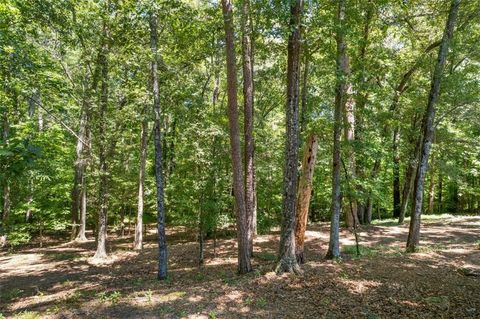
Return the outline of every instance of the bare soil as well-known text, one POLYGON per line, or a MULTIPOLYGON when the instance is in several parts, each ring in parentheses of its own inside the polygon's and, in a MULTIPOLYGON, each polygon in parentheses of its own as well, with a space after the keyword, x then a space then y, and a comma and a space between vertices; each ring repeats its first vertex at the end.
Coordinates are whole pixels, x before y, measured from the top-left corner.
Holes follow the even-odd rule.
POLYGON ((309 226, 307 233, 306 252, 308 261, 301 276, 286 275, 278 276, 273 273, 279 236, 277 232, 257 236, 255 241, 254 272, 243 276, 236 275, 236 244, 233 238, 218 239, 215 256, 212 239, 206 241, 206 261, 203 267, 197 266, 198 246, 194 239, 194 232, 181 228, 170 229, 168 233, 169 255, 169 279, 162 282, 156 280, 157 252, 154 232, 148 235, 144 250, 137 252, 131 250, 132 237, 109 236, 109 261, 100 263, 92 260, 95 244, 93 240, 83 243, 55 243, 43 248, 24 248, 15 252, 0 252, 0 317, 15 318, 341 318, 480 318, 480 246, 480 217, 463 217, 444 220, 436 220, 422 225, 422 248, 419 253, 405 254, 404 249, 409 225, 392 225, 388 223, 360 228, 361 257, 355 255, 354 236, 347 230, 342 230, 341 239, 345 257, 340 261, 325 261, 324 257, 328 243, 329 228, 327 224, 309 226))

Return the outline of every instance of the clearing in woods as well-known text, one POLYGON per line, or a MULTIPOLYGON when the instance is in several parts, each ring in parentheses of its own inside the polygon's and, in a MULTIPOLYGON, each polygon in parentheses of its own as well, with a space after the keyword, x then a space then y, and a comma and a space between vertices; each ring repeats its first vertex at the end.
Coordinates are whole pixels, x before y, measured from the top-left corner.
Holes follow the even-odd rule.
POLYGON ((194 232, 179 228, 169 230, 169 279, 163 282, 156 281, 157 253, 154 233, 149 234, 143 252, 131 251, 132 237, 109 237, 111 258, 108 263, 96 264, 91 261, 95 246, 94 241, 64 244, 52 240, 42 248, 23 247, 15 252, 0 252, 0 317, 15 318, 295 318, 299 317, 310 318, 480 318, 480 243, 479 239, 480 217, 427 216, 422 227, 421 251, 413 254, 403 253, 409 224, 398 226, 386 221, 360 229, 361 256, 357 258, 353 235, 344 229, 341 234, 344 259, 336 262, 322 260, 328 244, 328 224, 312 225, 307 232, 306 250, 308 262, 303 266, 304 274, 300 276, 277 276, 273 273, 278 245, 278 231, 258 236, 255 241, 254 272, 245 276, 236 276, 236 242, 234 238, 223 237, 217 240, 216 256, 213 255, 213 240, 207 240, 205 248, 206 258, 205 265, 199 269, 197 262, 198 246, 194 239, 194 232))

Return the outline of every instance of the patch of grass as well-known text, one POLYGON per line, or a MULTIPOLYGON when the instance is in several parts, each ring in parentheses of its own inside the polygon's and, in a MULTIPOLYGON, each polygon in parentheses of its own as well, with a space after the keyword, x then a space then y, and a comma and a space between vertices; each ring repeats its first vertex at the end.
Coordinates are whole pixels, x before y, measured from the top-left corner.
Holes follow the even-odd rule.
POLYGON ((210 311, 208 314, 209 319, 216 319, 217 317, 216 312, 214 311, 210 311))
POLYGON ((11 318, 18 319, 37 319, 41 318, 41 317, 38 312, 32 311, 24 311, 18 314, 13 314, 15 315, 11 318))
POLYGON ((356 245, 346 245, 342 247, 343 253, 349 255, 356 257, 365 257, 369 258, 379 256, 398 256, 404 254, 402 248, 396 246, 390 247, 392 246, 379 245, 372 247, 360 245, 359 244, 360 256, 357 256, 357 250, 356 245))
POLYGON ((109 293, 105 291, 98 293, 97 296, 99 299, 105 302, 110 302, 113 304, 117 304, 121 298, 122 296, 121 292, 117 291, 114 291, 110 293, 109 293))
POLYGON ((255 255, 255 257, 256 257, 262 260, 268 261, 272 261, 272 262, 277 260, 277 256, 274 254, 266 252, 262 252, 255 255))
POLYGON ((447 249, 447 246, 443 244, 434 244, 432 245, 426 245, 418 247, 417 252, 424 253, 429 253, 447 249))
POLYGON ((480 250, 480 240, 477 240, 475 243, 477 249, 480 250))
POLYGON ((20 296, 25 291, 23 290, 18 288, 14 288, 7 292, 0 294, 0 301, 8 302, 20 296))
POLYGON ((255 303, 256 305, 257 306, 261 308, 265 307, 267 304, 267 300, 265 298, 261 297, 257 299, 255 303))
POLYGON ((200 273, 196 273, 195 275, 195 279, 196 281, 201 282, 205 281, 206 277, 204 273, 198 272, 200 273))

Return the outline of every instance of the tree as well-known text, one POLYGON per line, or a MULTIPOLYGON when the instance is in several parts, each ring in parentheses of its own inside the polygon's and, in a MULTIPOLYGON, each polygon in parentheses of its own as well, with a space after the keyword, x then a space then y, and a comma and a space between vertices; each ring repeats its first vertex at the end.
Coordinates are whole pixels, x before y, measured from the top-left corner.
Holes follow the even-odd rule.
POLYGON ((136 224, 135 228, 134 245, 134 250, 141 250, 143 247, 143 218, 144 206, 145 184, 145 170, 147 154, 148 122, 144 118, 141 125, 140 158, 139 173, 138 196, 138 203, 136 224))
POLYGON ((298 272, 300 271, 295 254, 295 228, 296 206, 296 194, 298 175, 297 169, 298 165, 299 118, 299 92, 300 70, 301 23, 303 6, 303 0, 291 1, 290 8, 290 20, 289 25, 291 33, 289 34, 288 45, 287 70, 287 93, 286 116, 286 131, 285 154, 284 178, 283 193, 283 209, 279 255, 279 260, 276 270, 277 273, 290 272, 298 272))
POLYGON ((155 176, 156 188, 157 210, 157 222, 158 244, 159 255, 158 260, 158 270, 157 277, 159 280, 163 280, 167 278, 167 265, 168 259, 165 226, 164 192, 162 166, 162 159, 161 112, 159 86, 158 71, 158 50, 157 17, 155 13, 150 13, 149 19, 150 31, 150 43, 152 54, 152 62, 151 66, 152 72, 152 90, 153 96, 154 126, 155 163, 155 176))
POLYGON ((108 221, 107 223, 108 203, 108 177, 107 154, 107 124, 108 98, 109 91, 108 90, 108 55, 109 53, 108 32, 106 20, 104 17, 102 29, 102 44, 101 55, 99 59, 101 78, 101 85, 100 108, 98 122, 99 120, 99 158, 100 184, 99 188, 100 210, 98 215, 97 238, 97 249, 94 258, 99 259, 103 259, 107 257, 106 247, 107 231, 108 221))
POLYGON ((253 126, 254 128, 254 101, 253 64, 252 33, 253 31, 250 13, 250 0, 242 0, 242 59, 243 81, 244 115, 245 159, 245 199, 246 213, 248 220, 248 233, 250 250, 253 254, 253 236, 257 234, 257 229, 256 225, 257 221, 255 185, 254 145, 253 126))
POLYGON ((445 29, 439 50, 438 57, 433 76, 428 101, 423 120, 422 126, 423 136, 419 141, 421 146, 419 161, 415 180, 413 209, 410 224, 409 233, 407 241, 407 252, 414 252, 419 244, 420 232, 420 222, 423 205, 423 195, 425 178, 428 167, 428 161, 431 145, 433 140, 434 132, 436 106, 440 93, 440 89, 442 77, 445 66, 449 46, 452 39, 460 3, 460 0, 452 0, 450 9, 445 29))
POLYGON ((238 269, 239 273, 243 274, 251 271, 252 269, 250 258, 251 253, 250 249, 251 235, 249 228, 245 202, 244 181, 241 156, 240 136, 238 120, 237 97, 237 77, 234 38, 233 17, 233 5, 231 0, 222 0, 222 5, 226 43, 227 77, 228 111, 229 129, 233 175, 233 190, 235 199, 235 203, 237 226, 238 252, 238 269))
POLYGON ((345 103, 346 83, 346 79, 348 72, 348 62, 346 54, 345 29, 345 0, 339 0, 338 5, 336 35, 337 52, 336 65, 336 88, 334 120, 333 153, 332 186, 331 220, 330 233, 329 247, 326 256, 327 259, 340 258, 339 235, 339 230, 340 226, 339 222, 341 210, 341 202, 342 198, 341 191, 341 146, 342 112, 345 103))

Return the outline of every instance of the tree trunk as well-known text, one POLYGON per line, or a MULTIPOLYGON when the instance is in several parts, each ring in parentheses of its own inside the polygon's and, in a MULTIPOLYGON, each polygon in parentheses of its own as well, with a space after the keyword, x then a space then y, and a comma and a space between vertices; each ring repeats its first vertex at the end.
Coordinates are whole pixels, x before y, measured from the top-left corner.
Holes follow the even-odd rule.
POLYGON ((148 122, 144 119, 142 122, 141 133, 140 156, 139 180, 138 193, 138 203, 136 224, 135 228, 134 245, 134 250, 141 250, 143 247, 143 223, 144 201, 144 192, 145 180, 145 171, 147 152, 148 126, 148 122))
POLYGON ((432 155, 430 163, 430 176, 428 198, 428 214, 433 214, 434 210, 434 206, 435 188, 435 180, 434 161, 434 156, 432 155))
MULTIPOLYGON (((7 221, 10 214, 11 207, 10 194, 10 182, 8 176, 4 179, 3 192, 3 201, 2 220, 2 224, 5 228, 7 221)), ((9 142, 10 123, 9 123, 7 111, 3 113, 2 137, 4 142, 7 146, 9 142)))
POLYGON ((398 126, 394 128, 393 137, 393 218, 400 218, 401 207, 400 186, 400 157, 399 150, 400 134, 400 130, 398 126))
MULTIPOLYGON (((308 81, 310 66, 310 55, 307 49, 307 46, 304 46, 304 50, 302 53, 304 57, 304 67, 302 75, 303 79, 302 78, 301 100, 300 123, 300 134, 305 131, 307 120, 308 106, 307 102, 308 92, 308 81)), ((301 137, 298 144, 301 146, 301 137)))
MULTIPOLYGON (((354 183, 356 176, 356 161, 355 152, 353 144, 355 140, 355 102, 353 99, 353 88, 351 84, 349 84, 347 90, 348 98, 346 98, 346 103, 344 103, 343 117, 344 125, 344 137, 348 144, 347 152, 348 160, 348 174, 352 182, 352 187, 351 191, 353 191, 354 183)), ((349 204, 345 208, 344 214, 347 228, 353 229, 358 223, 359 225, 357 209, 357 201, 353 194, 349 194, 348 197, 349 204)), ((348 77, 349 71, 348 58, 347 57, 346 73, 348 77)))
POLYGON ((242 274, 252 271, 250 258, 251 228, 250 230, 246 211, 244 185, 244 179, 242 163, 238 117, 237 94, 237 77, 234 38, 233 15, 233 5, 231 0, 222 0, 222 5, 224 20, 224 26, 226 41, 227 77, 228 112, 233 175, 233 190, 235 199, 235 203, 237 226, 238 248, 238 271, 242 274))
POLYGON ((80 196, 81 196, 80 215, 80 222, 79 231, 76 240, 80 242, 87 241, 86 234, 86 216, 87 200, 87 196, 86 177, 84 173, 83 177, 82 186, 80 196))
MULTIPOLYGON (((439 173, 438 190, 437 210, 437 213, 441 214, 443 210, 442 203, 443 184, 443 177, 441 173, 439 173)), ((480 200, 479 201, 480 203, 480 200)))
POLYGON ((158 270, 157 277, 159 280, 163 280, 167 278, 167 268, 168 256, 166 239, 165 222, 164 197, 164 189, 162 167, 162 150, 161 121, 161 112, 158 75, 158 45, 157 22, 157 17, 154 13, 150 13, 150 21, 151 48, 153 56, 152 63, 152 91, 154 100, 153 107, 155 119, 154 126, 155 161, 155 173, 157 200, 157 222, 158 244, 159 253, 158 262, 158 270))
POLYGON ((450 41, 452 39, 460 1, 461 0, 452 0, 450 10, 441 44, 439 50, 437 63, 434 70, 428 102, 423 121, 423 137, 421 140, 421 148, 414 190, 414 204, 410 224, 409 233, 407 241, 407 252, 414 252, 419 244, 420 232, 420 224, 423 202, 423 196, 425 177, 428 167, 428 160, 433 139, 434 133, 435 105, 439 97, 441 81, 444 69, 450 41))
POLYGON ((253 135, 254 123, 254 95, 253 90, 254 86, 253 79, 253 53, 251 36, 253 31, 252 27, 252 23, 250 15, 250 4, 249 0, 243 0, 242 9, 242 36, 243 78, 244 115, 245 157, 245 200, 246 214, 248 219, 249 239, 249 250, 253 255, 253 237, 256 233, 256 225, 255 184, 254 175, 255 177, 254 152, 254 139, 253 135))
POLYGON ((289 26, 291 31, 288 42, 287 87, 286 124, 286 140, 285 157, 284 180, 283 207, 283 211, 279 252, 279 261, 276 270, 277 273, 290 272, 299 272, 300 270, 295 254, 295 241, 296 193, 298 174, 299 111, 299 91, 300 69, 301 22, 303 7, 303 0, 291 1, 291 13, 289 26))
POLYGON ((108 55, 109 51, 108 44, 108 38, 106 22, 104 20, 103 25, 103 39, 102 50, 100 59, 101 77, 101 95, 100 99, 99 126, 99 163, 100 167, 99 172, 100 177, 99 188, 100 211, 98 215, 97 249, 94 258, 102 259, 107 257, 106 248, 107 227, 108 195, 108 170, 106 154, 107 156, 107 122, 108 100, 108 55))
POLYGON ((308 138, 304 150, 304 154, 302 164, 302 173, 300 177, 297 197, 296 216, 295 241, 296 245, 296 256, 297 262, 301 264, 305 263, 304 245, 306 226, 307 225, 309 208, 312 191, 312 186, 314 170, 318 146, 318 141, 315 135, 311 134, 308 138))
POLYGON ((77 237, 79 229, 79 214, 81 203, 81 193, 83 177, 85 169, 85 164, 84 151, 85 145, 84 145, 86 129, 88 120, 87 109, 87 104, 85 100, 89 97, 85 96, 82 106, 80 119, 80 123, 77 142, 76 149, 76 159, 74 165, 74 180, 73 187, 71 193, 71 220, 72 224, 71 235, 71 241, 77 237))
POLYGON ((336 38, 337 50, 336 67, 337 75, 335 92, 336 90, 334 120, 333 151, 332 186, 332 195, 331 218, 330 234, 329 247, 326 256, 327 259, 340 258, 339 231, 340 226, 339 223, 341 211, 341 203, 342 199, 341 188, 341 144, 342 122, 342 112, 345 101, 345 96, 347 69, 346 43, 344 38, 345 18, 345 0, 339 0, 338 4, 337 21, 336 20, 337 28, 336 38))

